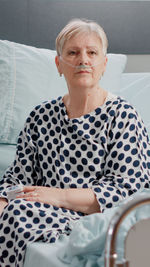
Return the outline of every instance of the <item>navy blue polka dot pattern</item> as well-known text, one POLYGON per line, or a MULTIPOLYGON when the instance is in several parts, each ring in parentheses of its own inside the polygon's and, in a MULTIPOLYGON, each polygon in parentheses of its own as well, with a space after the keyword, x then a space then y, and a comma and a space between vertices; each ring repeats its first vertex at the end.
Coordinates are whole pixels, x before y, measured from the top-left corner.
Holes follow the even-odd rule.
MULTIPOLYGON (((145 187, 149 187, 150 175, 150 148, 148 136, 142 121, 140 117, 131 105, 119 97, 108 94, 108 97, 103 106, 98 108, 92 112, 76 119, 69 119, 61 96, 56 100, 45 102, 34 109, 30 114, 26 121, 24 129, 19 135, 16 156, 13 164, 9 167, 4 176, 0 186, 0 197, 6 197, 6 189, 10 184, 21 183, 24 185, 34 185, 64 188, 91 188, 95 194, 102 212, 106 209, 111 208, 138 190, 145 187)), ((80 212, 70 211, 64 208, 59 208, 36 202, 30 202, 23 200, 11 200, 1 216, 0 231, 0 259, 4 266, 22 266, 26 245, 37 240, 42 240, 46 242, 55 242, 61 233, 69 234, 71 229, 70 221, 79 219, 84 215, 80 212)))

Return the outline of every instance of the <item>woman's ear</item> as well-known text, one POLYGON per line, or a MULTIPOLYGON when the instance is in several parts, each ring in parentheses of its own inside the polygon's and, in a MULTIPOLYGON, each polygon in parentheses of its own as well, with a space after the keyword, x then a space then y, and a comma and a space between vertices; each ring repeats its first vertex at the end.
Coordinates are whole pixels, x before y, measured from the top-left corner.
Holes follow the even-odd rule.
POLYGON ((107 56, 105 56, 105 70, 107 65, 108 60, 107 56))
POLYGON ((105 56, 104 63, 104 68, 103 75, 104 73, 105 72, 108 60, 107 56, 105 56))
POLYGON ((62 73, 61 68, 60 60, 59 56, 56 56, 55 59, 55 63, 57 68, 60 75, 61 77, 62 73))

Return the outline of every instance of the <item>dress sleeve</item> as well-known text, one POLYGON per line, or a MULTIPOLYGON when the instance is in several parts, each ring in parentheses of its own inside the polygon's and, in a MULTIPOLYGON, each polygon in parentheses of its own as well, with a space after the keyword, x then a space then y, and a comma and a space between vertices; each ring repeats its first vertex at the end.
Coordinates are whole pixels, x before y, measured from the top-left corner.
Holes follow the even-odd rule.
POLYGON ((32 117, 36 114, 33 110, 28 118, 27 118, 24 129, 20 132, 18 139, 17 147, 16 152, 15 159, 11 166, 7 169, 0 183, 0 197, 6 197, 6 193, 5 191, 8 186, 13 185, 20 184, 20 183, 24 185, 37 185, 37 184, 41 185, 42 181, 42 177, 38 160, 37 153, 37 149, 36 142, 38 138, 38 134, 36 130, 36 126, 32 122, 32 117))
POLYGON ((105 161, 105 165, 103 175, 92 182, 92 187, 99 203, 102 212, 107 208, 111 208, 135 192, 144 188, 148 188, 150 180, 150 144, 147 132, 144 126, 143 122, 140 117, 135 110, 131 106, 126 104, 123 110, 119 111, 115 117, 112 120, 108 130, 108 140, 106 149, 107 153, 105 161))

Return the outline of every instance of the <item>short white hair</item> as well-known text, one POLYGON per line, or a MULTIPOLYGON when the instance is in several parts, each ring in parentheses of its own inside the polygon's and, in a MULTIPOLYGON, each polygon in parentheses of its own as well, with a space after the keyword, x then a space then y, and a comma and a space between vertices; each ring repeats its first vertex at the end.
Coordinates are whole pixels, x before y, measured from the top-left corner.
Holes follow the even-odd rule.
POLYGON ((102 44, 103 52, 105 56, 107 54, 108 40, 106 35, 103 29, 100 25, 93 21, 84 19, 74 19, 70 21, 69 22, 61 31, 58 35, 56 39, 56 48, 57 54, 59 57, 62 53, 62 52, 65 42, 75 35, 83 32, 96 33, 98 37, 99 37, 102 44))

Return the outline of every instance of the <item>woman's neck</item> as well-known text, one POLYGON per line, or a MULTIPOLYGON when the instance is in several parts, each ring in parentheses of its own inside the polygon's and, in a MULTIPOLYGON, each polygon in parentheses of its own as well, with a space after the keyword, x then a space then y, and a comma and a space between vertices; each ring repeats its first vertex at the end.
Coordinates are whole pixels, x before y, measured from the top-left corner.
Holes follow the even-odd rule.
POLYGON ((97 108, 98 107, 103 105, 106 99, 107 95, 107 91, 101 88, 97 88, 94 90, 92 90, 88 92, 84 93, 81 91, 76 91, 70 92, 66 95, 64 96, 63 101, 65 105, 67 112, 69 118, 75 118, 80 117, 86 114, 91 112, 97 108))

